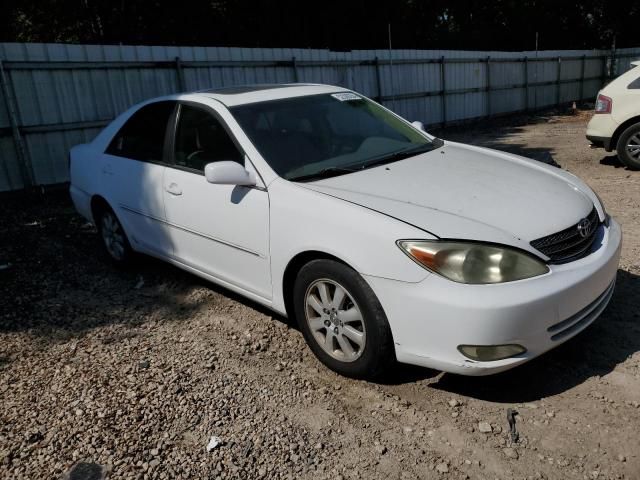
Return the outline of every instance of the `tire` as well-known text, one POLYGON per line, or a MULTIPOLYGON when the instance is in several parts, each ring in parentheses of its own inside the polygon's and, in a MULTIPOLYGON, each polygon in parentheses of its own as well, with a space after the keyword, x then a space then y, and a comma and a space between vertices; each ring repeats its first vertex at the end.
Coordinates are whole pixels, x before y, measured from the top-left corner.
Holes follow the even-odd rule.
POLYGON ((121 223, 111 208, 107 206, 104 206, 97 211, 95 220, 102 246, 106 255, 117 267, 122 268, 128 267, 133 263, 134 253, 121 223))
POLYGON ((294 310, 299 326, 308 345, 317 358, 330 369, 344 376, 363 379, 381 378, 396 361, 392 337, 386 316, 376 296, 369 286, 357 272, 341 263, 333 260, 320 259, 306 263, 299 272, 294 287, 294 310))
POLYGON ((630 126, 622 132, 617 142, 616 149, 619 158, 630 170, 640 170, 640 123, 635 124, 630 126))

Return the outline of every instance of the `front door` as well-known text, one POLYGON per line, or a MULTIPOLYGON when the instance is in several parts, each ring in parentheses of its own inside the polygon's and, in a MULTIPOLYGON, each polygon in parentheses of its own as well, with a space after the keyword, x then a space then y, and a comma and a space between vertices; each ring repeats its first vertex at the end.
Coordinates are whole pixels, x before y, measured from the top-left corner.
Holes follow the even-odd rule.
POLYGON ((269 200, 267 191, 262 188, 209 184, 205 178, 204 167, 209 163, 220 161, 235 161, 244 164, 249 162, 215 111, 208 107, 185 103, 179 106, 177 122, 173 146, 173 164, 166 167, 163 181, 166 214, 175 260, 215 277, 222 283, 237 287, 265 299, 271 299, 271 286, 269 252, 269 200))

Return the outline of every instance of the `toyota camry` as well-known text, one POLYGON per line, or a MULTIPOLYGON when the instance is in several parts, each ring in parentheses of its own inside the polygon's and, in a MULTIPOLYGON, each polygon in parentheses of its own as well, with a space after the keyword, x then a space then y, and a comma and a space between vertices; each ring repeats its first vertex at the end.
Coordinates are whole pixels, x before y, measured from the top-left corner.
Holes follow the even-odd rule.
POLYGON ((568 172, 517 155, 443 140, 426 133, 419 122, 411 123, 364 96, 347 89, 327 85, 295 84, 236 87, 168 96, 146 101, 117 116, 91 143, 75 146, 70 153, 71 196, 78 211, 96 225, 106 252, 115 264, 126 265, 137 252, 158 257, 296 320, 309 347, 323 364, 346 376, 372 379, 397 361, 468 375, 485 375, 515 367, 551 349, 582 331, 602 313, 613 293, 622 239, 620 226, 606 212, 601 200, 584 182, 568 172))

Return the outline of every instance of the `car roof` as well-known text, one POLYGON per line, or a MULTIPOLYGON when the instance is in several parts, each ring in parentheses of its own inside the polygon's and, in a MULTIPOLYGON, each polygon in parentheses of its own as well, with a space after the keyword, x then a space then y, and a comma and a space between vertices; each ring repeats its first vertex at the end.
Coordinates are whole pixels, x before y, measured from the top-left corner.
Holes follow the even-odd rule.
POLYGON ((327 93, 343 92, 348 90, 342 87, 318 84, 293 83, 289 84, 264 84, 244 85, 210 89, 192 92, 191 95, 201 96, 214 99, 229 107, 246 104, 274 100, 327 93))
POLYGON ((248 84, 244 85, 221 87, 201 90, 196 93, 204 93, 228 95, 235 95, 263 90, 267 90, 290 87, 292 84, 248 84))
POLYGON ((636 61, 629 62, 631 63, 629 64, 636 66, 640 66, 640 60, 636 61))

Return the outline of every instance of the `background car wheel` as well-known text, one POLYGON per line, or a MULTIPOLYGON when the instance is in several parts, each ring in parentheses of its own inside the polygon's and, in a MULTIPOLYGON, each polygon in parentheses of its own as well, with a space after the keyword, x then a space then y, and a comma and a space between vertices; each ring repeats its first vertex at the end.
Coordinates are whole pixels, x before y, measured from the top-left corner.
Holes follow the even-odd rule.
POLYGON ((98 211, 96 222, 97 228, 105 251, 110 259, 119 267, 125 267, 131 264, 134 254, 127 237, 121 224, 112 209, 105 207, 98 211))
POLYGON ((627 128, 620 136, 616 148, 619 158, 629 169, 636 170, 640 170, 640 123, 637 123, 627 128))
POLYGON ((329 368, 343 375, 355 378, 375 378, 381 376, 395 361, 395 356, 391 332, 384 311, 372 290, 360 275, 352 269, 336 261, 323 259, 309 262, 299 271, 294 288, 294 305, 296 318, 307 343, 317 358, 329 368))

